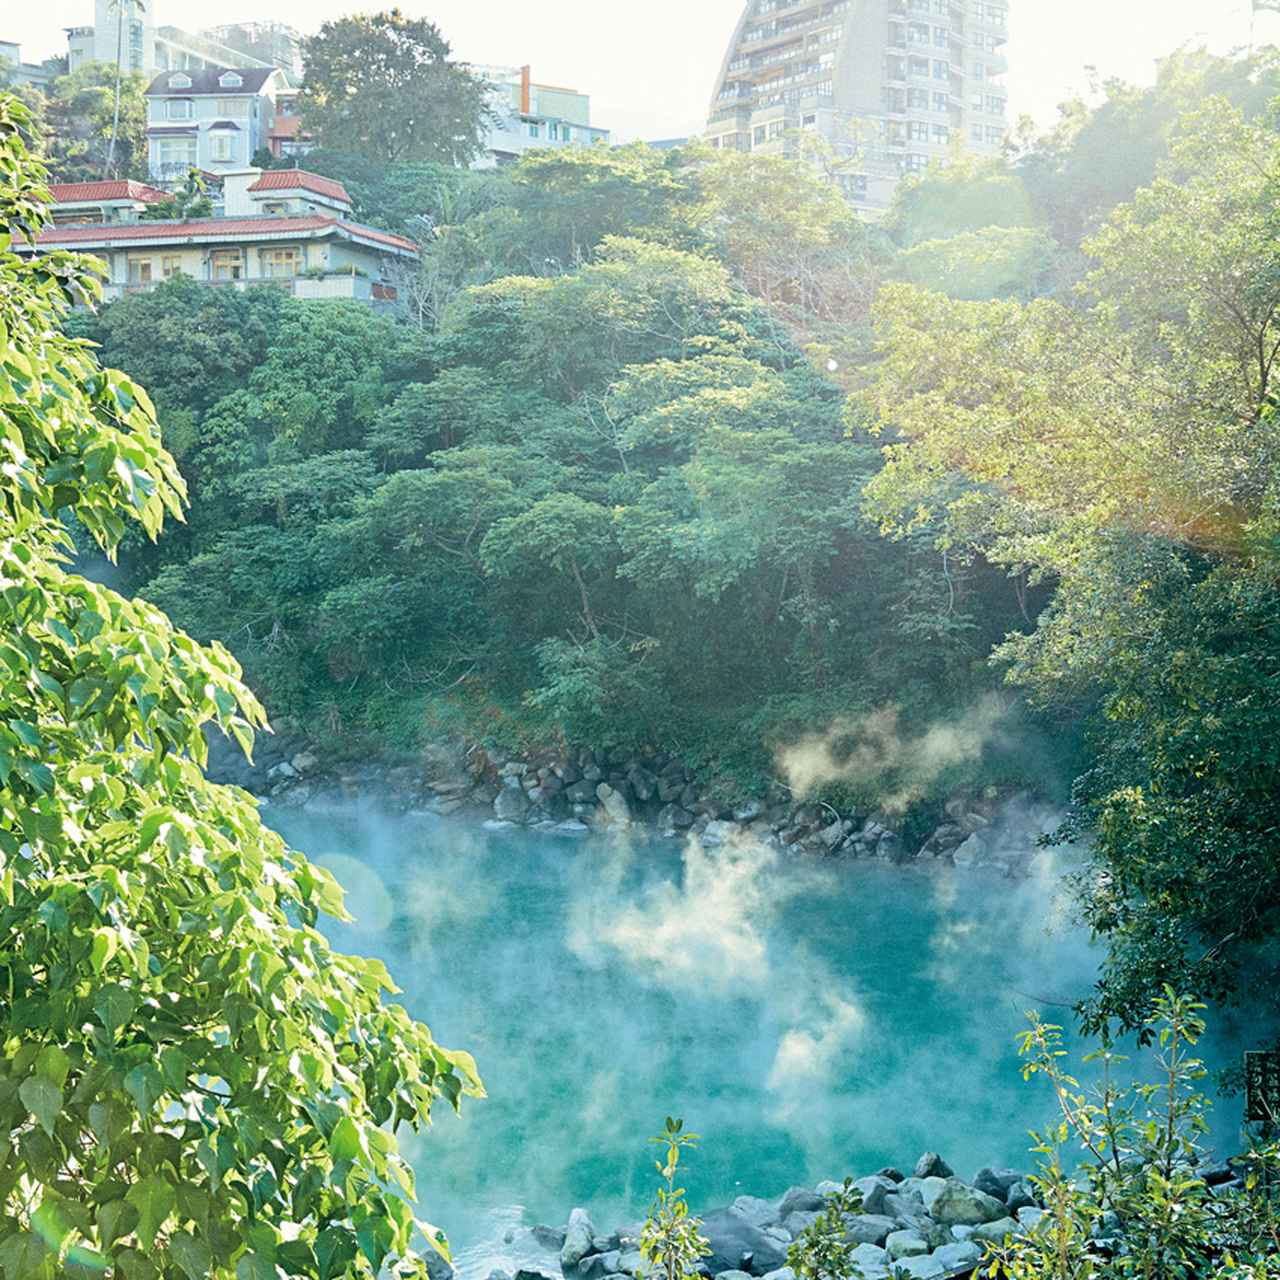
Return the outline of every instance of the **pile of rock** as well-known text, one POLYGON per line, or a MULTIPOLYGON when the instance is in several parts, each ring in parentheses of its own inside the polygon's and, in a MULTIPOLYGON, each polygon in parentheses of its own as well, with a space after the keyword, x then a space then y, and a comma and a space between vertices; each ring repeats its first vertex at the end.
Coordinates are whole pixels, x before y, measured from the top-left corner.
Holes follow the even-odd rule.
POLYGON ((945 820, 922 842, 908 840, 900 817, 881 813, 839 813, 829 805, 800 801, 776 783, 759 798, 745 800, 727 795, 714 780, 700 779, 686 761, 655 749, 542 751, 514 759, 459 741, 434 744, 412 759, 366 762, 326 771, 295 726, 287 725, 279 735, 260 737, 254 764, 249 766, 235 748, 222 741, 211 741, 211 771, 216 780, 232 782, 285 806, 299 806, 331 796, 378 797, 392 809, 450 815, 473 811, 495 825, 524 826, 578 836, 603 828, 645 827, 665 837, 693 838, 710 848, 743 842, 762 844, 791 855, 994 868, 1012 876, 1032 873, 1046 856, 1037 846, 1040 835, 1054 826, 1054 817, 1027 795, 997 791, 956 793, 945 805, 945 820))
MULTIPOLYGON (((854 1245, 854 1259, 864 1280, 881 1280, 900 1275, 915 1280, 941 1280, 973 1274, 990 1245, 1033 1230, 1043 1216, 1028 1178, 1014 1170, 984 1168, 968 1183, 960 1180, 937 1153, 926 1153, 909 1177, 890 1167, 854 1183, 863 1198, 861 1212, 845 1217, 845 1239, 854 1245)), ((827 1196, 840 1188, 834 1183, 821 1183, 815 1188, 794 1188, 771 1200, 740 1196, 730 1207, 706 1214, 701 1227, 712 1251, 702 1264, 701 1273, 716 1280, 796 1280, 785 1259, 792 1244, 827 1206, 827 1196)), ((630 1280, 649 1271, 638 1250, 639 1226, 626 1227, 606 1235, 598 1234, 586 1210, 577 1207, 563 1230, 537 1227, 528 1234, 547 1256, 547 1267, 521 1271, 514 1280, 556 1280, 556 1271, 567 1280, 630 1280)), ((503 1272, 494 1272, 488 1280, 513 1280, 503 1272)))

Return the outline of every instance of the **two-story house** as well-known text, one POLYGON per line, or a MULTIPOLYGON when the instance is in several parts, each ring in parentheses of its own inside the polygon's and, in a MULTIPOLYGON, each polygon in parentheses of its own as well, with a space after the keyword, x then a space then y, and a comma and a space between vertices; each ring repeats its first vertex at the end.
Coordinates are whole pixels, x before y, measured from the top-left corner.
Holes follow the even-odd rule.
POLYGON ((145 92, 148 106, 147 132, 150 176, 154 182, 179 182, 192 167, 216 174, 247 167, 257 152, 268 145, 275 118, 275 94, 283 85, 283 75, 278 69, 209 67, 167 71, 158 76, 145 92))
POLYGON ((351 200, 341 183, 306 171, 245 168, 223 175, 220 194, 221 216, 182 220, 146 220, 144 212, 163 193, 136 183, 106 182, 55 187, 54 225, 42 232, 34 246, 19 241, 14 247, 20 254, 65 249, 94 255, 104 263, 104 297, 108 302, 132 292, 144 292, 175 276, 184 276, 210 286, 240 289, 263 285, 282 289, 301 299, 351 299, 382 308, 395 306, 399 284, 416 270, 420 249, 411 239, 352 221, 351 200))

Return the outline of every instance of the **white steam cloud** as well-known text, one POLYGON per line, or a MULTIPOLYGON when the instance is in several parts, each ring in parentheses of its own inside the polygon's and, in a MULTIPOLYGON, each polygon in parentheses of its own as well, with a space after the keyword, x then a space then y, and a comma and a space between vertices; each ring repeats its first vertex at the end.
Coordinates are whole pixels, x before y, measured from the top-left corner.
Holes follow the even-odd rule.
POLYGON ((949 768, 978 759, 997 734, 1006 709, 1000 699, 991 695, 959 718, 934 725, 921 735, 904 735, 896 708, 888 707, 862 718, 838 720, 823 732, 805 737, 777 753, 778 765, 795 795, 803 797, 838 781, 874 792, 883 811, 900 813, 926 793, 931 785, 949 768))

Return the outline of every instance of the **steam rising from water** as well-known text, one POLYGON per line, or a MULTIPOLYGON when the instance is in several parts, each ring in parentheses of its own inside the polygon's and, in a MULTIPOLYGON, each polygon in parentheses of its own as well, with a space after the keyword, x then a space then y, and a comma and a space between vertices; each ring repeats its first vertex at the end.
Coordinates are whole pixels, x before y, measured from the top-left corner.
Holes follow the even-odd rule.
POLYGON ((403 1143, 418 1172, 423 1216, 445 1226, 461 1255, 463 1280, 534 1264, 538 1253, 519 1223, 563 1223, 572 1205, 586 1204, 603 1230, 636 1219, 652 1196, 654 1172, 645 1139, 671 1113, 705 1136, 686 1182, 696 1209, 914 1159, 926 1147, 940 1150, 965 1173, 986 1162, 1026 1163, 1024 1133, 1047 1120, 1048 1099, 1020 1081, 1012 1044, 1030 993, 1072 998, 1089 987, 1096 960, 1083 936, 1057 929, 1055 875, 1016 885, 994 875, 817 862, 745 843, 714 851, 645 840, 571 840, 525 831, 487 832, 443 821, 388 819, 365 810, 337 810, 270 816, 300 847, 354 858, 359 868, 324 857, 348 886, 356 925, 329 929, 338 946, 381 956, 404 991, 402 1002, 444 1042, 473 1050, 491 1096, 455 1117, 442 1110, 431 1133, 403 1143))
POLYGON ((849 784, 877 795, 879 808, 888 813, 901 813, 923 796, 944 772, 957 765, 977 760, 998 733, 1006 708, 993 694, 959 718, 933 726, 920 736, 904 735, 896 708, 888 707, 858 719, 837 720, 823 733, 810 735, 778 751, 778 765, 795 795, 806 796, 834 783, 849 784))

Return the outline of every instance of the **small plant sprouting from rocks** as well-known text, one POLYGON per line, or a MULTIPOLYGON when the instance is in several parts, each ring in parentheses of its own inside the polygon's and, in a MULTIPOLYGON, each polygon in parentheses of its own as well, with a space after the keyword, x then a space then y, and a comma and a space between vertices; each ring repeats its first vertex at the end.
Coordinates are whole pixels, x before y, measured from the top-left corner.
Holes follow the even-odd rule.
POLYGON ((695 1274, 701 1260, 711 1254, 709 1242, 701 1231, 701 1219, 689 1214, 685 1190, 676 1185, 682 1151, 696 1149, 700 1135, 683 1132, 683 1121, 667 1116, 664 1132, 649 1141, 665 1148, 665 1160, 656 1161, 655 1165, 663 1181, 641 1231, 639 1247, 642 1257, 658 1280, 683 1280, 695 1274))
POLYGON ((846 1178, 842 1187, 827 1196, 827 1206, 790 1246, 786 1262, 800 1280, 849 1280, 862 1274, 853 1258, 855 1245, 846 1238, 846 1217, 862 1211, 862 1195, 851 1178, 846 1178))

